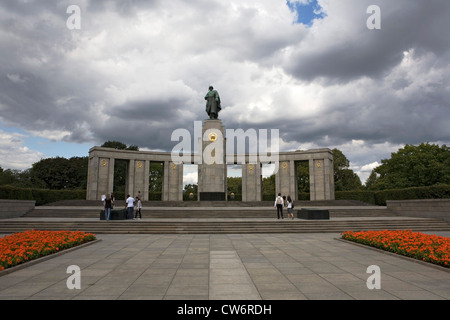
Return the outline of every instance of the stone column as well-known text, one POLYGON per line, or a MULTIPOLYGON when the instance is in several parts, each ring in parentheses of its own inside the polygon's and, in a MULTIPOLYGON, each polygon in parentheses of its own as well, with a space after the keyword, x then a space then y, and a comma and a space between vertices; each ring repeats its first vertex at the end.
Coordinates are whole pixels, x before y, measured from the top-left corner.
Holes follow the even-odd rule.
POLYGON ((290 194, 290 164, 291 166, 290 161, 281 161, 279 165, 279 169, 277 173, 276 174, 276 196, 280 192, 282 196, 286 196, 290 194))
POLYGON ((149 199, 149 186, 150 176, 149 178, 150 172, 150 161, 148 160, 147 159, 144 163, 144 184, 143 197, 142 201, 148 201, 149 199))
POLYGON ((325 188, 325 199, 328 200, 333 200, 335 199, 334 180, 334 176, 333 161, 330 159, 324 159, 324 168, 325 188))
POLYGON ((114 186, 114 176, 115 164, 115 160, 114 158, 110 158, 109 160, 108 175, 108 189, 107 194, 111 194, 113 192, 114 186))
POLYGON ((178 163, 178 165, 171 161, 167 163, 169 164, 167 182, 168 180, 167 190, 168 188, 167 199, 169 201, 183 201, 183 165, 178 163))
POLYGON ((162 194, 162 200, 164 201, 168 201, 169 199, 169 161, 164 161, 163 164, 163 175, 162 194))
POLYGON ((225 130, 222 124, 221 120, 206 120, 202 128, 202 150, 203 158, 202 163, 198 163, 198 197, 200 201, 209 200, 226 200, 227 182, 227 167, 225 159, 225 150, 226 146, 225 141, 225 130))
POLYGON ((289 196, 290 194, 292 200, 294 201, 298 200, 298 190, 297 171, 297 163, 293 160, 291 160, 290 163, 290 189, 289 196))
POLYGON ((242 202, 249 201, 262 201, 262 192, 261 169, 261 163, 255 163, 257 164, 246 163, 242 165, 242 202))
MULTIPOLYGON (((309 166, 310 174, 310 198, 313 202, 313 200, 327 200, 331 199, 330 189, 329 184, 327 180, 329 180, 326 174, 325 165, 327 159, 312 159, 309 166)), ((329 165, 327 170, 329 172, 329 165)))
MULTIPOLYGON (((134 162, 134 181, 133 186, 134 194, 129 194, 134 197, 138 195, 139 193, 142 200, 145 195, 145 185, 146 175, 148 178, 148 172, 146 172, 145 165, 145 161, 141 160, 130 160, 134 162)), ((148 196, 148 183, 147 185, 147 198, 148 196)))
POLYGON ((129 195, 134 197, 135 190, 134 190, 135 170, 135 160, 129 160, 128 165, 127 175, 126 184, 126 195, 129 194, 129 195))
POLYGON ((276 175, 276 196, 280 192, 282 196, 286 196, 290 195, 293 200, 297 200, 298 188, 296 177, 297 177, 296 170, 296 164, 294 160, 284 160, 279 162, 279 169, 276 175))
POLYGON ((98 200, 98 176, 99 158, 95 156, 91 157, 89 157, 88 169, 87 186, 87 190, 86 199, 89 200, 98 200))

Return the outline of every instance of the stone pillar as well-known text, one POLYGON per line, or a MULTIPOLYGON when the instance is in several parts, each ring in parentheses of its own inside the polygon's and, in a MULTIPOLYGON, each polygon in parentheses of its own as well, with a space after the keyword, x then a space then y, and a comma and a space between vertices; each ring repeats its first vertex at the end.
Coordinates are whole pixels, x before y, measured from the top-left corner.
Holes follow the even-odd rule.
POLYGON ((332 161, 329 159, 312 159, 309 166, 310 174, 310 200, 334 200, 334 193, 333 172, 332 161))
POLYGON ((289 162, 287 161, 282 161, 281 163, 280 161, 279 169, 276 175, 276 194, 277 196, 280 192, 282 196, 287 194, 289 191, 289 162))
POLYGON ((88 169, 87 186, 87 190, 86 199, 89 200, 97 200, 99 199, 97 195, 98 187, 98 174, 99 158, 95 156, 91 157, 89 157, 88 169))
MULTIPOLYGON (((110 176, 111 159, 109 158, 105 158, 99 157, 98 170, 97 189, 97 193, 96 198, 101 200, 101 196, 109 193, 112 192, 112 191, 113 190, 109 189, 111 177, 110 176)), ((112 176, 113 178, 113 173, 112 176)))
POLYGON ((254 164, 248 163, 242 164, 242 202, 249 201, 262 201, 262 184, 261 167, 261 163, 257 162, 259 163, 254 164))
POLYGON ((168 201, 183 201, 183 164, 176 164, 170 160, 169 164, 168 183, 168 201))
POLYGON ((183 165, 181 164, 177 165, 177 164, 171 161, 164 161, 163 176, 162 201, 183 201, 183 165))
POLYGON ((227 182, 227 167, 225 159, 225 150, 226 146, 225 139, 225 130, 221 120, 206 120, 202 127, 202 150, 203 158, 202 162, 198 164, 198 198, 200 201, 211 200, 226 200, 227 182))
POLYGON ((134 162, 134 178, 133 187, 134 193, 129 195, 135 197, 139 195, 140 195, 143 201, 146 194, 148 199, 148 178, 149 173, 150 172, 146 171, 145 164, 146 161, 140 160, 130 160, 130 162, 134 162), (147 188, 146 187, 146 176, 147 178, 147 188), (146 193, 144 189, 147 189, 146 193))
POLYGON ((279 163, 279 169, 276 175, 276 196, 280 192, 282 196, 286 196, 290 195, 293 201, 297 199, 298 189, 296 178, 296 172, 295 161, 291 160, 286 160, 279 163))
POLYGON ((325 196, 326 200, 334 200, 335 198, 334 177, 333 160, 329 159, 324 159, 324 168, 325 188, 325 196))
POLYGON ((135 191, 134 189, 135 169, 135 160, 129 160, 128 163, 126 183, 126 186, 125 191, 126 195, 125 196, 128 194, 133 197, 136 195, 134 195, 135 191))
POLYGON ((109 160, 108 173, 108 189, 107 194, 111 194, 113 192, 114 186, 114 176, 115 164, 115 160, 114 158, 110 158, 109 160))
POLYGON ((150 161, 148 160, 147 159, 144 163, 144 184, 143 197, 142 201, 148 201, 149 199, 149 194, 150 170, 150 161))
POLYGON ((169 161, 164 161, 163 164, 163 174, 162 193, 162 200, 164 201, 168 201, 169 199, 169 161))

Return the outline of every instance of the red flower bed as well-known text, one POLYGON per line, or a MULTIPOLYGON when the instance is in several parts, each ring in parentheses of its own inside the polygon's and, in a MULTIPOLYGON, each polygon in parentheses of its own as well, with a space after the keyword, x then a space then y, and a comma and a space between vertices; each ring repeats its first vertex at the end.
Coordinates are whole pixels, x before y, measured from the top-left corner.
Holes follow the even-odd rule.
POLYGON ((356 232, 348 231, 341 234, 343 239, 349 240, 406 256, 425 261, 446 267, 450 267, 450 238, 433 235, 429 235, 417 232, 398 230, 391 231, 387 230, 381 231, 366 231, 356 232))
POLYGON ((38 231, 33 230, 20 233, 16 233, 11 235, 0 238, 0 271, 30 260, 51 254, 96 239, 94 234, 77 231, 38 231))

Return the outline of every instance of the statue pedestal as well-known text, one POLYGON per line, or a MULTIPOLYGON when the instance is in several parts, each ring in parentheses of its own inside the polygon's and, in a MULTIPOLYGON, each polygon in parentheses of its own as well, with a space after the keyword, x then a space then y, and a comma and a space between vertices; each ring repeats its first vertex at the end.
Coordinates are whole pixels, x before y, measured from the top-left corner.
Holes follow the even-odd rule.
POLYGON ((226 146, 225 139, 225 130, 221 120, 205 120, 205 121, 202 127, 202 135, 201 148, 203 157, 202 162, 198 164, 198 188, 199 201, 226 201, 227 183, 227 167, 225 159, 225 150, 226 146))

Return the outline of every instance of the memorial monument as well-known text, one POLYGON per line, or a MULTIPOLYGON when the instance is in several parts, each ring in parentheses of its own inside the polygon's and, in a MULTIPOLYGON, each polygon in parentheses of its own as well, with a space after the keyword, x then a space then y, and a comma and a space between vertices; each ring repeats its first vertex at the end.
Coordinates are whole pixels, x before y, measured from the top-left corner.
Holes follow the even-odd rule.
POLYGON ((210 86, 208 92, 205 97, 206 103, 206 112, 210 118, 211 119, 218 119, 218 115, 221 109, 221 102, 220 97, 217 91, 218 90, 214 90, 213 86, 210 86))
MULTIPOLYGON (((161 201, 183 201, 183 164, 198 164, 198 201, 225 201, 227 197, 227 164, 242 164, 242 202, 262 201, 262 165, 266 163, 263 158, 248 154, 242 155, 226 155, 227 131, 218 116, 222 108, 219 94, 211 85, 208 92, 205 96, 206 104, 206 112, 209 118, 202 122, 195 121, 202 124, 200 137, 194 137, 198 142, 200 157, 195 152, 187 154, 183 161, 174 161, 172 152, 135 151, 96 147, 91 148, 89 153, 88 179, 86 200, 99 200, 102 195, 113 192, 114 172, 115 159, 127 160, 127 172, 125 194, 135 195, 140 190, 143 202, 149 200, 149 185, 150 163, 154 162, 163 163, 162 196, 161 201)), ((276 162, 271 164, 275 165, 275 187, 274 200, 276 194, 290 195, 293 200, 298 200, 297 169, 297 161, 309 161, 310 200, 334 200, 333 156, 331 150, 327 148, 311 150, 277 153, 276 162)))

